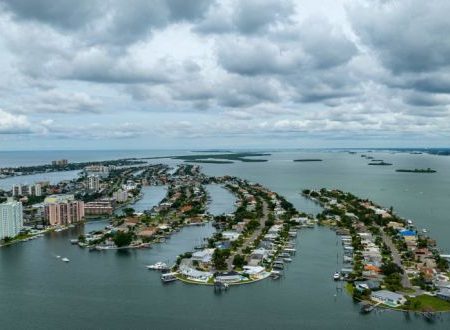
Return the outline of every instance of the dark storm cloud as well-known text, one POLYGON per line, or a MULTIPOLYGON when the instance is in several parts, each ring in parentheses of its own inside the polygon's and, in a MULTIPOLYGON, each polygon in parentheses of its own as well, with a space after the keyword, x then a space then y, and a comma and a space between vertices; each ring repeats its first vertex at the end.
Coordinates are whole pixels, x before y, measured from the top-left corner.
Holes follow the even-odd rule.
POLYGON ((154 28, 161 28, 173 23, 185 21, 194 21, 201 18, 206 12, 213 1, 205 0, 186 1, 182 0, 156 0, 152 1, 142 0, 110 0, 106 1, 98 0, 42 0, 38 1, 16 0, 3 0, 3 7, 14 15, 13 17, 24 22, 31 21, 42 23, 63 30, 71 30, 82 34, 87 43, 93 43, 124 44, 136 42, 149 33, 154 28))
POLYGON ((1 3, 6 9, 12 12, 17 19, 25 21, 35 21, 51 25, 59 28, 68 29, 77 29, 94 19, 100 14, 102 9, 101 2, 94 0, 42 0, 38 1, 20 0, 2 0, 1 3))
POLYGON ((410 87, 421 91, 435 93, 450 94, 450 74, 446 76, 442 76, 439 72, 428 77, 422 78, 418 78, 408 83, 410 87))
POLYGON ((411 92, 404 97, 405 103, 416 106, 425 107, 440 106, 450 104, 450 95, 445 95, 425 93, 415 92, 411 92))
POLYGON ((341 31, 332 26, 330 23, 325 20, 318 19, 314 20, 310 19, 303 23, 299 29, 297 38, 299 43, 301 43, 304 50, 309 56, 313 65, 319 69, 327 69, 344 64, 351 60, 358 52, 354 43, 341 31))
POLYGON ((450 10, 450 2, 443 0, 432 0, 428 1, 416 0, 370 2, 365 6, 354 6, 348 13, 355 32, 365 44, 371 47, 383 65, 394 73, 413 72, 426 72, 450 66, 450 41, 449 37, 450 27, 450 21, 448 17, 450 10))
POLYGON ((285 22, 288 17, 293 13, 294 9, 293 2, 288 0, 248 0, 239 2, 235 12, 234 22, 238 30, 242 33, 255 33, 260 32, 269 26, 278 22, 285 22))
POLYGON ((195 31, 206 34, 213 33, 228 33, 253 34, 265 32, 270 28, 280 24, 285 24, 294 13, 295 9, 294 2, 290 0, 248 0, 244 1, 231 1, 231 6, 227 7, 220 2, 211 7, 204 20, 199 23, 194 29, 195 31))
POLYGON ((218 52, 218 62, 224 69, 232 73, 249 76, 254 76, 268 74, 289 74, 290 72, 298 70, 304 59, 302 52, 295 53, 290 51, 283 52, 277 44, 269 42, 265 40, 248 40, 244 39, 240 40, 230 39, 221 43, 218 52))

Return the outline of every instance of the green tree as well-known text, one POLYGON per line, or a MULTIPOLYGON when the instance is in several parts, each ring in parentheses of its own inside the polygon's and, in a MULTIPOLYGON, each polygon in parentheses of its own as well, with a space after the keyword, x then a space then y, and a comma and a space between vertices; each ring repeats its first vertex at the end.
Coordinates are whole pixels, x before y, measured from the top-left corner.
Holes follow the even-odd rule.
POLYGON ((382 271, 384 275, 389 276, 389 275, 397 273, 398 274, 403 274, 403 270, 396 264, 392 262, 388 262, 388 263, 382 265, 381 268, 382 271))
POLYGON ((119 231, 114 235, 113 240, 113 241, 117 247, 120 247, 127 246, 132 242, 133 238, 133 234, 131 232, 127 232, 119 231))
POLYGON ((13 239, 13 238, 7 236, 3 238, 3 242, 6 244, 11 242, 13 239))
POLYGON ((230 250, 228 249, 222 249, 224 250, 219 249, 215 249, 215 250, 212 257, 212 261, 214 265, 215 268, 219 270, 223 270, 227 268, 226 260, 227 258, 230 254, 230 250))
POLYGON ((129 217, 133 215, 134 215, 135 211, 133 208, 129 207, 125 208, 122 211, 125 216, 129 217))
POLYGON ((244 256, 240 255, 241 254, 236 254, 233 259, 233 265, 238 268, 243 268, 243 267, 246 263, 244 256))

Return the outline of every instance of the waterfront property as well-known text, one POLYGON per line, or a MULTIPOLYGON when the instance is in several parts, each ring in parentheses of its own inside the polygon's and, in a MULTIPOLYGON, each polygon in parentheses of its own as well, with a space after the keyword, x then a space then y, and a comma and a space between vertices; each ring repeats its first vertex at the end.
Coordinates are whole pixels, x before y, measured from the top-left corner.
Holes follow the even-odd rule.
POLYGON ((304 195, 320 203, 325 209, 318 217, 320 223, 331 226, 341 238, 343 249, 343 261, 348 267, 341 270, 341 274, 344 279, 352 283, 354 299, 381 302, 387 306, 396 307, 403 305, 403 309, 438 311, 450 309, 450 305, 442 304, 450 284, 448 273, 449 265, 447 260, 441 256, 435 242, 423 232, 419 233, 414 226, 413 221, 401 218, 394 213, 392 209, 385 209, 368 200, 359 199, 354 195, 337 190, 322 189, 318 191, 303 190, 304 195), (375 281, 381 285, 375 287, 371 287, 369 280, 375 281), (437 291, 442 293, 431 299, 426 297, 434 296, 437 291), (438 304, 440 309, 435 309, 438 304))
POLYGON ((44 210, 45 218, 48 223, 53 226, 58 225, 68 225, 79 222, 83 220, 85 215, 85 205, 83 201, 74 200, 76 199, 73 195, 53 195, 46 198, 44 202, 44 210))
POLYGON ((404 295, 386 290, 379 290, 381 291, 376 291, 372 292, 371 297, 375 302, 381 303, 391 307, 397 307, 402 306, 406 301, 406 297, 405 299, 404 295))
POLYGON ((7 238, 11 239, 15 237, 22 230, 23 226, 23 212, 22 203, 10 199, 6 202, 0 204, 0 240, 7 238))
POLYGON ((437 293, 437 297, 444 300, 449 301, 450 301, 450 288, 441 288, 437 293))

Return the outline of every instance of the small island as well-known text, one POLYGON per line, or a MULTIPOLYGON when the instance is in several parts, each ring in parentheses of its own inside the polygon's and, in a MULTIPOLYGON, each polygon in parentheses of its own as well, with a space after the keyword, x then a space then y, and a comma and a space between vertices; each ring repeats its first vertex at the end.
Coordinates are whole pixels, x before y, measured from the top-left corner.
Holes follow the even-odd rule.
POLYGON ((432 168, 429 168, 425 169, 396 169, 396 172, 413 173, 436 173, 436 170, 430 169, 432 168))
POLYGON ((392 163, 388 163, 383 161, 376 161, 378 162, 372 161, 374 162, 371 162, 367 165, 376 166, 389 166, 393 165, 392 163))
POLYGON ((256 159, 247 157, 253 157, 270 156, 270 154, 264 153, 240 152, 242 153, 235 153, 213 154, 190 155, 176 156, 171 157, 172 159, 183 160, 184 162, 207 163, 215 164, 232 163, 236 161, 245 162, 267 162, 267 159, 262 159, 258 158, 256 159))
POLYGON ((209 160, 199 160, 195 159, 197 160, 185 160, 186 163, 200 163, 217 164, 231 164, 235 163, 233 161, 225 160, 215 160, 211 159, 209 160))
POLYGON ((321 159, 296 159, 292 161, 296 162, 320 162, 324 160, 321 159))

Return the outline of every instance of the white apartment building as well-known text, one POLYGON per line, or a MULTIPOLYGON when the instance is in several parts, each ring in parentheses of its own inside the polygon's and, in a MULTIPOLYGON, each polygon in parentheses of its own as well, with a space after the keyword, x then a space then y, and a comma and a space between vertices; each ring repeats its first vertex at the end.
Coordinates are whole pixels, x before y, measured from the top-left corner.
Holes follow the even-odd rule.
POLYGON ((15 237, 20 231, 23 227, 23 210, 22 203, 9 199, 7 202, 0 204, 0 239, 7 237, 15 237))
POLYGON ((88 177, 88 186, 89 190, 95 191, 99 191, 100 189, 100 180, 98 176, 96 175, 92 175, 88 177))

